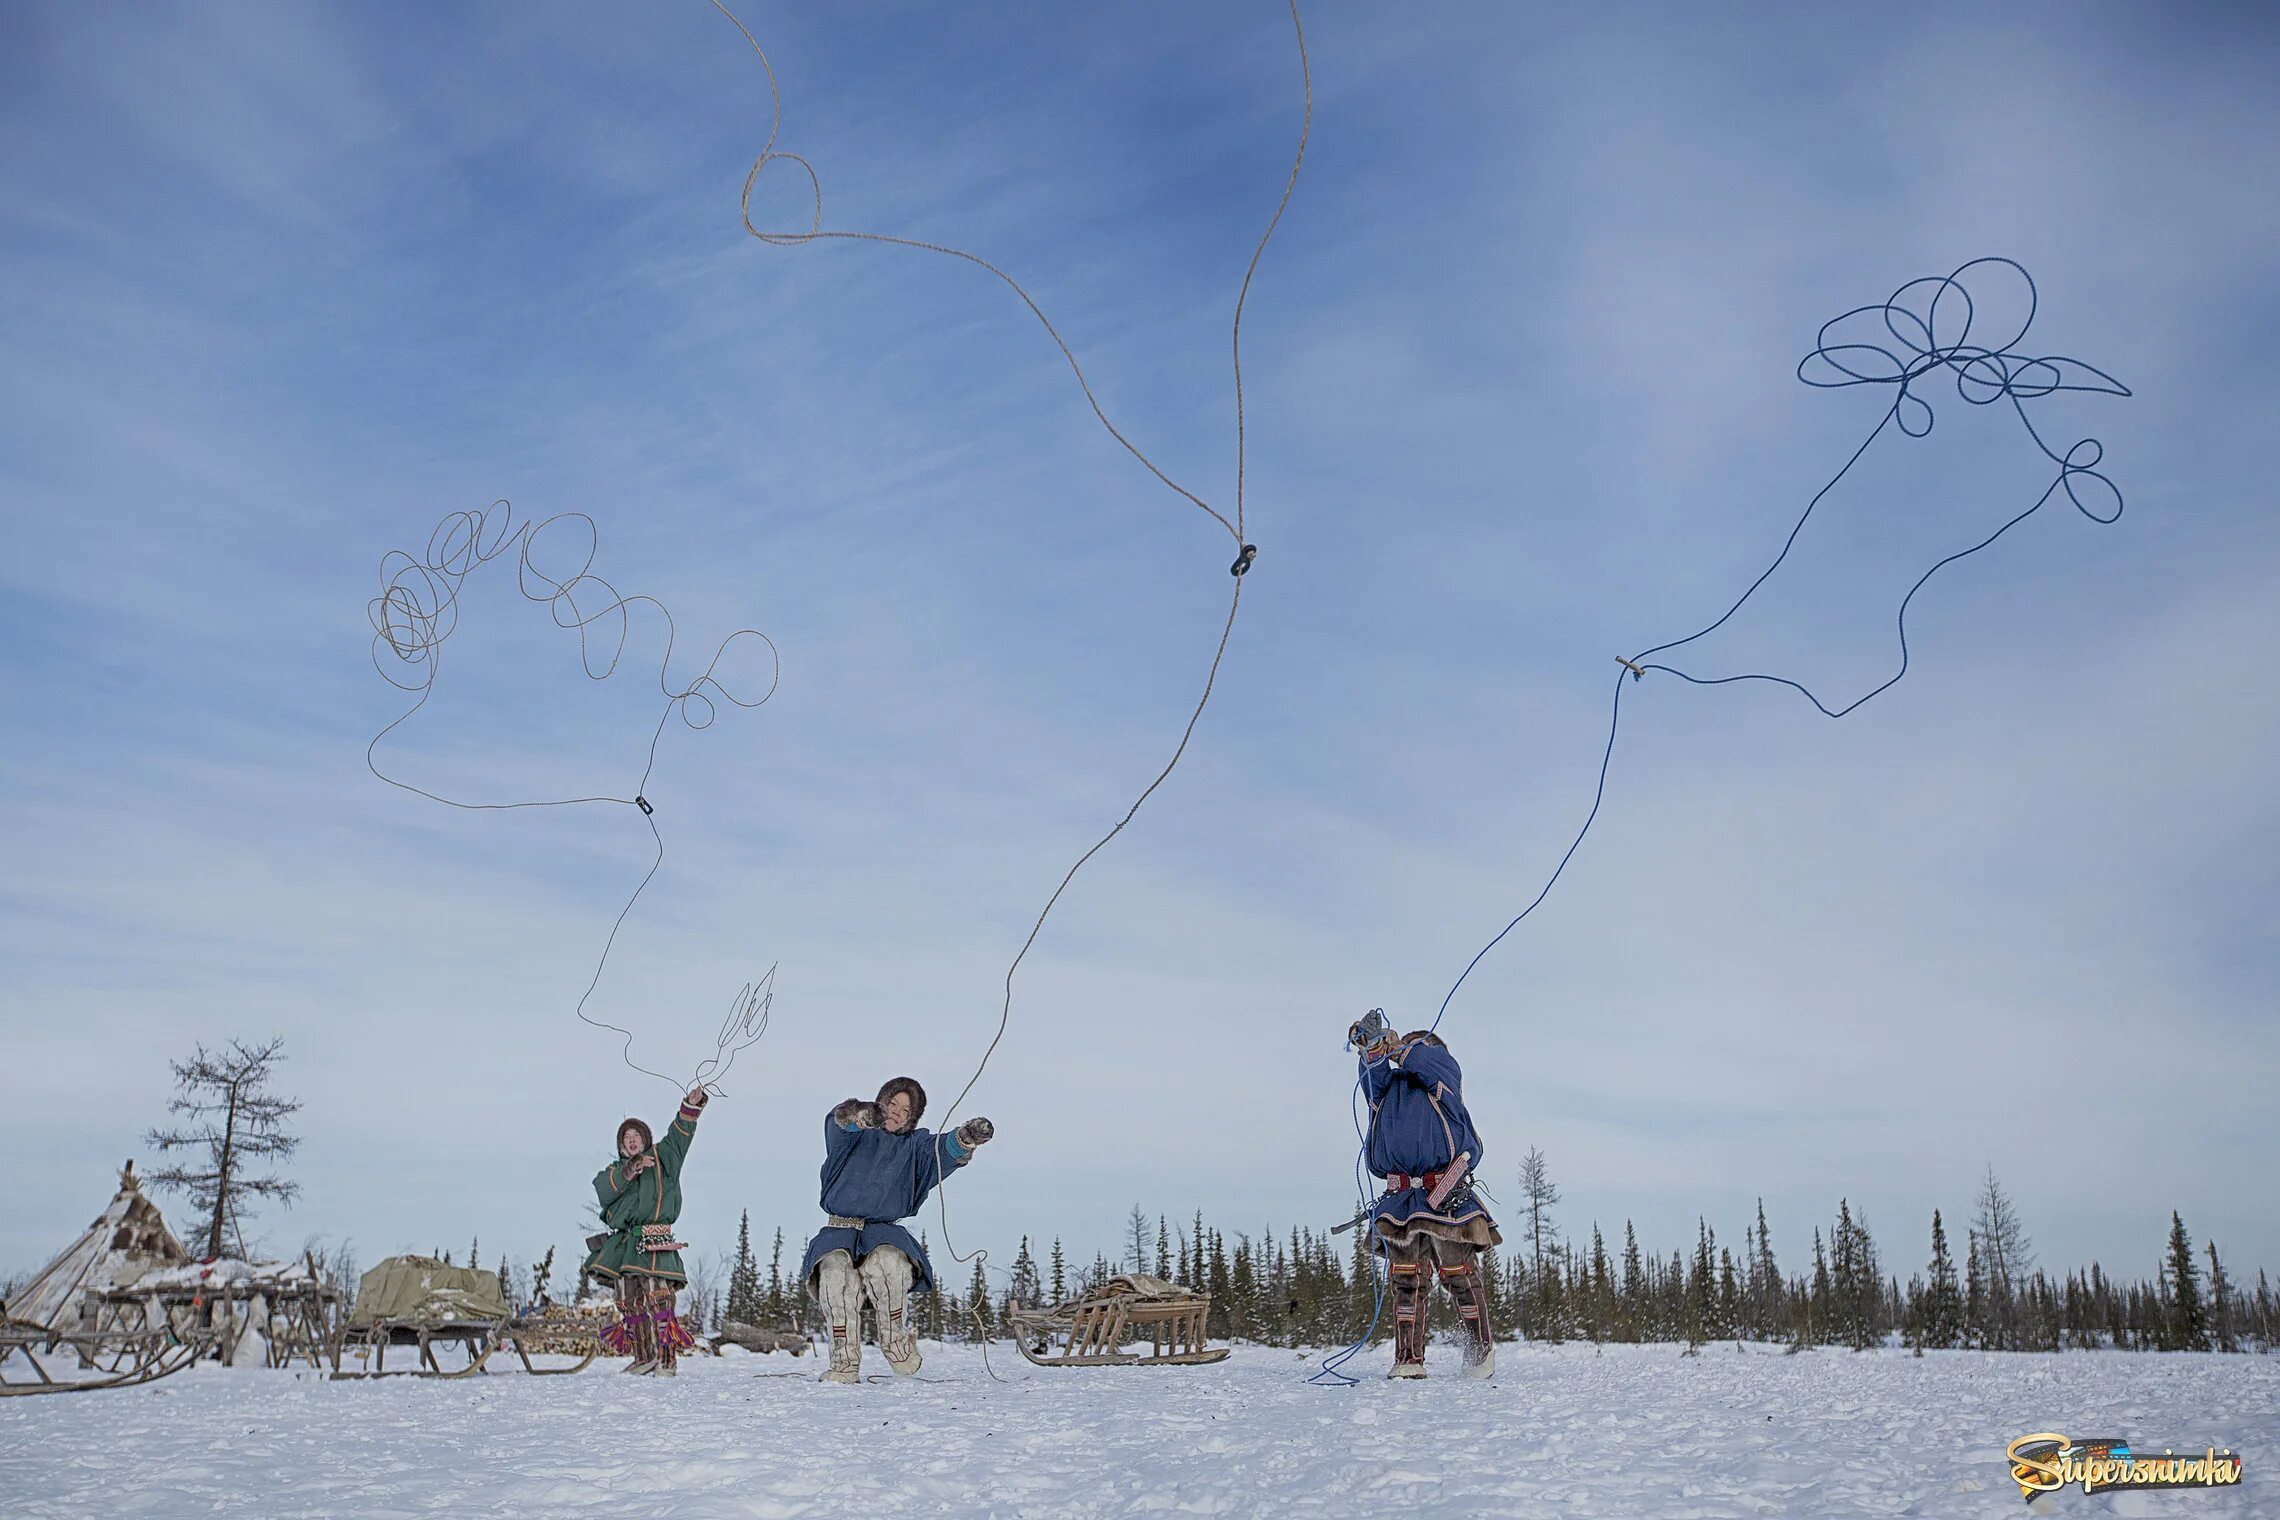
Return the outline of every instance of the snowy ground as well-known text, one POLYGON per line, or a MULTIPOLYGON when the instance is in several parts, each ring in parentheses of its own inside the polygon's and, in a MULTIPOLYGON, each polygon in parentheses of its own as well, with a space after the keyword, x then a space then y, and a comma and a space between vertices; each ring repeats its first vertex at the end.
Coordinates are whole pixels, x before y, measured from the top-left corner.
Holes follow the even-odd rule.
POLYGON ((1304 1386, 1310 1362, 1290 1352, 1243 1347, 1228 1364, 1196 1369, 1041 1371, 1000 1346, 994 1384, 971 1348, 931 1349, 922 1382, 819 1388, 813 1358, 738 1355, 686 1360, 679 1380, 627 1379, 606 1363, 575 1377, 333 1384, 317 1376, 201 1367, 148 1388, 0 1401, 0 1512, 14 1520, 59 1516, 648 1517, 1223 1514, 1650 1516, 2280 1515, 2280 1357, 2242 1355, 1806 1353, 1726 1346, 1683 1360, 1671 1347, 1503 1346, 1492 1383, 1446 1377, 1455 1353, 1437 1345, 1428 1381, 1386 1383, 1386 1351, 1357 1364, 1370 1380, 1348 1391, 1304 1386), (2229 1445, 2247 1459, 2239 1489, 2084 1496, 2077 1487, 2023 1506, 2001 1457, 2011 1437, 2037 1431, 2133 1438, 2140 1450, 2229 1445))

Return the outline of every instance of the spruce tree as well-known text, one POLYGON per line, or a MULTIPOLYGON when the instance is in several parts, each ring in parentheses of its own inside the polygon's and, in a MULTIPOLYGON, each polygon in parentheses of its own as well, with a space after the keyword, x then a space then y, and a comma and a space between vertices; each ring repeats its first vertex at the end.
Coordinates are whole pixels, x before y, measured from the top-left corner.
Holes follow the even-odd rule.
POLYGON ((1833 1270, 1830 1336, 1839 1337, 1854 1350, 1866 1349, 1877 1341, 1876 1324, 1880 1312, 1883 1287, 1872 1244, 1865 1223, 1855 1218, 1849 1208, 1849 1200, 1840 1200, 1840 1214, 1832 1240, 1833 1270))
POLYGON ((1831 1291, 1827 1334, 1831 1340, 1857 1346, 1859 1339, 1858 1323, 1861 1293, 1860 1266, 1856 1251, 1848 1200, 1840 1199, 1840 1217, 1831 1231, 1830 1242, 1831 1291))
POLYGON ((1698 1217, 1698 1241, 1692 1264, 1686 1279, 1684 1294, 1683 1328, 1688 1354, 1695 1354, 1710 1336, 1715 1306, 1714 1264, 1712 1239, 1705 1220, 1698 1217))
POLYGON ((1278 1289, 1284 1308, 1282 1327, 1285 1337, 1283 1344, 1294 1347, 1310 1342, 1311 1321, 1318 1306, 1316 1299, 1317 1288, 1309 1254, 1309 1244, 1294 1227, 1291 1234, 1278 1289))
POLYGON ((2204 1243, 2209 1262, 2210 1314, 2211 1339, 2215 1350, 2234 1354, 2240 1350, 2235 1327, 2237 1304, 2233 1286, 2222 1264, 2216 1243, 2211 1239, 2204 1243))
POLYGON ((1229 1269, 1230 1313, 1230 1337, 1257 1338, 1257 1302, 1254 1252, 1248 1237, 1239 1233, 1237 1246, 1231 1258, 1229 1269))
POLYGON ((1167 1280, 1171 1280, 1172 1268, 1167 1218, 1160 1214, 1155 1250, 1154 1275, 1167 1280))
POLYGON ((1755 1333, 1762 1337, 1770 1335, 1778 1322, 1783 1281, 1773 1250, 1761 1195, 1757 1202, 1756 1237, 1753 1250, 1752 1283, 1752 1302, 1755 1333))
POLYGON ((1610 1267, 1599 1225, 1595 1219, 1592 1228, 1592 1245, 1587 1325, 1590 1339, 1596 1346, 1614 1334, 1615 1311, 1610 1267))
POLYGON ((757 1326, 763 1314, 757 1265, 749 1241, 749 1212, 740 1210, 740 1223, 723 1312, 724 1319, 757 1326))
POLYGON ((1367 1333, 1375 1336, 1386 1332, 1386 1322, 1390 1317, 1382 1312, 1381 1302, 1382 1286, 1373 1252, 1366 1239, 1367 1229, 1357 1228, 1353 1233, 1351 1267, 1348 1279, 1346 1322, 1346 1340, 1355 1342, 1367 1333))
POLYGON ((1648 1286, 1633 1222, 1626 1219, 1626 1242, 1623 1254, 1623 1280, 1617 1339, 1630 1342, 1646 1339, 1650 1323, 1648 1286))
POLYGON ((977 1253, 974 1261, 973 1272, 967 1295, 969 1338, 977 1342, 994 1338, 993 1317, 989 1289, 982 1261, 977 1253))
POLYGON ((1791 1318, 1791 1340, 1784 1354, 1795 1354, 1813 1348, 1815 1343, 1811 1296, 1807 1281, 1801 1276, 1791 1280, 1787 1295, 1791 1318))
POLYGON ((1207 1269, 1207 1290, 1211 1296, 1211 1334, 1232 1338, 1230 1278, 1223 1237, 1214 1229, 1211 1233, 1207 1269))
POLYGON ((1832 1293, 1831 1275, 1821 1232, 1815 1228, 1813 1247, 1814 1271, 1808 1302, 1809 1342, 1819 1345, 1830 1337, 1832 1293))
POLYGON ((2205 1351, 2209 1349, 2206 1314, 2200 1293, 2199 1274, 2187 1233, 2178 1213, 2174 1211, 2167 1266, 2170 1283, 2168 1306, 2168 1349, 2205 1351))
POLYGON ((1068 1300, 1068 1290, 1064 1252, 1061 1240, 1057 1236, 1053 1242, 1050 1263, 1050 1285, 1053 1305, 1058 1306, 1068 1300))
MULTIPOLYGON (((917 1334, 938 1341, 945 1339, 946 1314, 948 1294, 939 1289, 917 1296, 914 1302, 917 1334)), ((922 1252, 928 1249, 928 1239, 922 1231, 920 1244, 922 1252)), ((779 1229, 778 1236, 780 1243, 781 1233, 779 1229)))
POLYGON ((1950 1257, 1940 1212, 1935 1209, 1932 1225, 1932 1254, 1929 1266, 1930 1279, 1926 1288, 1919 1319, 1919 1345, 1937 1349, 1953 1349, 1960 1341, 1962 1309, 1954 1265, 1950 1257))
POLYGON ((1989 1344, 1987 1329, 1987 1300, 1977 1228, 1967 1231, 1967 1254, 1963 1322, 1963 1345, 1972 1349, 1986 1349, 1989 1344))
POLYGON ((1024 1234, 1011 1272, 1008 1293, 1008 1302, 1018 1301, 1022 1306, 1033 1309, 1037 1307, 1042 1296, 1042 1284, 1032 1252, 1029 1237, 1024 1234))
POLYGON ((787 1298, 787 1286, 782 1269, 782 1260, 784 1240, 783 1231, 780 1225, 774 1232, 768 1288, 761 1304, 762 1311, 770 1325, 789 1328, 793 1322, 794 1306, 787 1298))

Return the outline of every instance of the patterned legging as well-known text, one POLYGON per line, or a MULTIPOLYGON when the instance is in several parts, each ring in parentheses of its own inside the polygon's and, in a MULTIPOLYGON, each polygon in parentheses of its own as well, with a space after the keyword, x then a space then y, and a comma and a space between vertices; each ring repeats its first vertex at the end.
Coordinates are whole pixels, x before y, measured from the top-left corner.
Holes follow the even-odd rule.
POLYGON ((1493 1344, 1493 1328, 1488 1319, 1486 1294, 1478 1272, 1479 1247, 1418 1232, 1399 1243, 1386 1244, 1394 1312, 1396 1362, 1421 1363, 1424 1359, 1427 1323, 1426 1304, 1436 1267, 1456 1306, 1465 1335, 1467 1362, 1479 1361, 1493 1344))
POLYGON ((677 1365, 678 1352, 693 1343, 688 1331, 679 1323, 675 1310, 678 1285, 639 1275, 627 1274, 618 1284, 618 1303, 628 1348, 636 1361, 655 1361, 667 1369, 677 1365))

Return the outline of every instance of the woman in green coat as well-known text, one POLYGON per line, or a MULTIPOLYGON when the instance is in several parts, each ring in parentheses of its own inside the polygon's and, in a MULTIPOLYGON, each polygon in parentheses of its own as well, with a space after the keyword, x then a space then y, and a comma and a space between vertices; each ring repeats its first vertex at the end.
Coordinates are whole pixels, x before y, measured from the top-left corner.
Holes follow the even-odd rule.
POLYGON ((682 1206, 681 1173, 698 1119, 710 1096, 701 1087, 689 1090, 663 1140, 654 1142, 648 1125, 637 1117, 624 1120, 618 1128, 617 1158, 593 1178, 600 1216, 609 1233, 588 1239, 593 1248, 583 1270, 616 1286, 621 1318, 603 1337, 611 1349, 633 1355, 627 1373, 677 1376, 677 1353, 694 1342, 677 1318, 673 1305, 687 1277, 673 1227, 682 1206))

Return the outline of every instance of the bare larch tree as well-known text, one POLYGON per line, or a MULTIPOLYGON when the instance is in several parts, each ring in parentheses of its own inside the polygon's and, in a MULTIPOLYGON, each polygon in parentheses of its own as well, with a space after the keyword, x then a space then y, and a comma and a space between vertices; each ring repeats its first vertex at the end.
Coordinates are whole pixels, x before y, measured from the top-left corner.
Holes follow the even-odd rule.
POLYGON ((1538 1148, 1531 1147, 1521 1163, 1520 1180, 1527 1221, 1530 1281, 1535 1302, 1527 1334, 1548 1339, 1565 1339, 1566 1331, 1559 1311, 1557 1250, 1560 1232, 1550 1213, 1561 1197, 1549 1173, 1547 1160, 1538 1148), (1547 1271, 1547 1252, 1555 1258, 1547 1271))
POLYGON ((300 1140, 283 1128, 284 1121, 302 1106, 267 1090, 284 1043, 280 1038, 252 1048, 233 1039, 227 1051, 210 1053, 201 1044, 191 1061, 172 1063, 178 1091, 167 1107, 181 1127, 151 1130, 146 1139, 162 1153, 188 1152, 188 1159, 152 1173, 152 1184, 188 1193, 194 1208, 206 1218, 206 1256, 221 1257, 226 1242, 243 1255, 243 1225, 254 1199, 273 1199, 290 1206, 300 1187, 265 1168, 293 1154, 300 1140))
POLYGON ((2021 1320, 2020 1301, 2034 1266, 2032 1247, 2017 1206, 1999 1182, 1990 1163, 1977 1200, 1973 1228, 1978 1237, 1987 1273, 1988 1319, 1999 1349, 2020 1350, 2021 1320))

